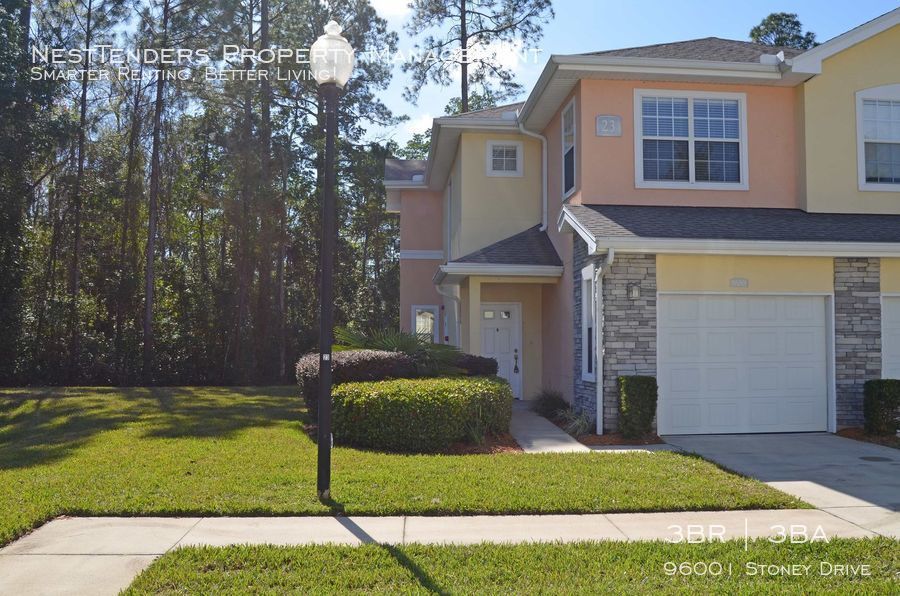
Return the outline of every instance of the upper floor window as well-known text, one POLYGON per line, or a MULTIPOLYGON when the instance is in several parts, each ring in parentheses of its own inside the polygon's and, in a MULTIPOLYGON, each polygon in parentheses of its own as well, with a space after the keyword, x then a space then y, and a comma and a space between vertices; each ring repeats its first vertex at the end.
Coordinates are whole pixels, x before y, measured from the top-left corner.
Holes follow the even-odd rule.
POLYGON ((748 188, 747 171, 745 96, 741 94, 635 90, 635 185, 640 188, 695 188, 729 190, 743 190, 748 188))
POLYGON ((575 183, 575 146, 576 142, 575 113, 574 100, 567 105, 562 114, 562 159, 563 181, 563 194, 564 198, 569 196, 574 191, 575 183))
POLYGON ((486 154, 487 158, 487 176, 522 176, 523 172, 523 166, 522 143, 517 141, 488 141, 486 154))
POLYGON ((859 190, 900 191, 900 85, 888 85, 863 91, 857 93, 857 129, 859 190))

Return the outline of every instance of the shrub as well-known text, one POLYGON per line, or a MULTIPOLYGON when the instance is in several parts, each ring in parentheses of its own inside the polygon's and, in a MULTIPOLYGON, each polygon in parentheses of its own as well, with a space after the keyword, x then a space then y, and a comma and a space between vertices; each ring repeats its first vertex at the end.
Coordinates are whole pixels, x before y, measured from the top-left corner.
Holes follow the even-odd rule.
POLYGON ((619 423, 622 434, 627 438, 637 438, 652 432, 652 425, 657 406, 658 388, 656 378, 649 376, 619 376, 618 380, 619 398, 619 423))
POLYGON ((479 356, 460 352, 455 362, 455 366, 460 369, 466 374, 470 376, 493 376, 497 374, 498 370, 498 362, 493 358, 479 356))
POLYGON ((473 432, 503 433, 508 432, 513 399, 510 387, 505 380, 495 377, 457 377, 449 378, 402 379, 378 382, 346 383, 334 389, 333 429, 334 439, 338 443, 390 451, 415 452, 432 452, 444 450, 454 442, 471 440, 473 432))
POLYGON ((898 411, 900 411, 900 380, 892 379, 884 379, 880 380, 868 380, 864 386, 864 402, 863 407, 866 432, 873 434, 884 435, 895 434, 898 429, 898 411))
POLYGON ((415 362, 420 376, 436 376, 453 372, 455 363, 459 355, 459 350, 455 346, 435 343, 430 335, 408 333, 391 329, 375 330, 367 333, 357 329, 339 328, 335 330, 335 340, 341 349, 370 349, 404 353, 415 362))
POLYGON ((570 409, 569 403, 565 400, 560 392, 544 389, 534 401, 531 407, 532 410, 539 415, 552 420, 559 420, 561 413, 570 409))
POLYGON ((583 412, 577 412, 569 408, 558 411, 558 416, 556 420, 560 423, 564 431, 575 437, 591 433, 595 428, 595 420, 587 414, 583 412))
MULTIPOLYGON (((417 376, 416 366, 412 359, 403 353, 372 350, 346 350, 333 352, 332 357, 332 381, 334 385, 356 381, 376 381, 395 378, 408 378, 417 376)), ((314 422, 317 416, 318 394, 319 353, 304 355, 296 364, 296 377, 310 416, 314 422)))

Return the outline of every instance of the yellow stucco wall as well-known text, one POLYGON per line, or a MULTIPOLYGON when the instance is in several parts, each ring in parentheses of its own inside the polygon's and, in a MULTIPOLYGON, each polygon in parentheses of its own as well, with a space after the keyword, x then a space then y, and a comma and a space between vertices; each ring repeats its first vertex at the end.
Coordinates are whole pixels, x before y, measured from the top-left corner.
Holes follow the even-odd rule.
POLYGON ((453 208, 460 206, 459 211, 451 214, 451 225, 457 229, 451 229, 451 258, 457 258, 515 234, 541 222, 541 150, 539 141, 523 135, 510 134, 465 133, 461 136, 457 160, 454 166, 453 187, 451 191, 453 208), (522 177, 488 177, 486 170, 486 154, 488 141, 522 141, 524 154, 522 177))
POLYGON ((805 193, 806 210, 817 212, 900 213, 900 189, 895 192, 860 191, 858 185, 856 111, 856 92, 873 87, 900 83, 900 26, 896 26, 823 61, 822 72, 805 83, 804 93, 806 174, 805 193))
POLYGON ((793 292, 832 293, 834 276, 833 259, 829 257, 776 257, 754 256, 699 255, 657 255, 657 282, 659 291, 743 292, 751 293, 770 292, 793 292), (731 280, 736 278, 747 279, 747 288, 732 287, 731 280))
POLYGON ((881 261, 881 291, 887 293, 900 293, 900 258, 883 258, 881 261))

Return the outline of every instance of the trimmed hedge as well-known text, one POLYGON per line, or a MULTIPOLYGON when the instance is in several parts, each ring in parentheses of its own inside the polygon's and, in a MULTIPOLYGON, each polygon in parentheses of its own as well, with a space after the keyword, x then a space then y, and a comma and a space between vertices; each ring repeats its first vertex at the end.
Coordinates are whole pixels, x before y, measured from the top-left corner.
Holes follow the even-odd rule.
POLYGON ((455 442, 480 439, 486 433, 496 434, 508 432, 512 409, 513 398, 509 384, 499 377, 445 377, 439 378, 405 379, 376 382, 347 383, 334 388, 333 435, 336 443, 389 451, 426 453, 445 450, 455 442))
POLYGON ((655 377, 647 376, 619 376, 618 380, 619 402, 619 426, 622 433, 626 438, 637 438, 651 433, 653 429, 652 425, 656 410, 658 395, 658 387, 655 377))
POLYGON ((863 407, 866 432, 879 435, 894 435, 898 429, 898 413, 900 413, 900 380, 892 379, 868 380, 864 386, 864 400, 863 407))
POLYGON ((466 353, 460 353, 458 358, 455 363, 455 366, 460 369, 466 374, 470 376, 493 376, 497 374, 498 370, 498 363, 494 358, 478 356, 466 353))
MULTIPOLYGON (((409 378, 417 376, 417 367, 412 358, 400 352, 394 352, 374 350, 348 350, 332 352, 332 381, 334 385, 350 382, 363 381, 376 381, 395 378, 409 378)), ((296 378, 312 421, 317 419, 318 391, 319 353, 311 353, 300 358, 296 365, 296 378)))

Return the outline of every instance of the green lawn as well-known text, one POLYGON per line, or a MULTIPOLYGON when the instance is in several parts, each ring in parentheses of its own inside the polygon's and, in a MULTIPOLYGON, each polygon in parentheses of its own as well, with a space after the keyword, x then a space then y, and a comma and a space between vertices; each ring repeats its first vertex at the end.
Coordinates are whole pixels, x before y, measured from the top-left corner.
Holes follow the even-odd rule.
POLYGON ((497 545, 457 547, 440 546, 282 547, 244 547, 179 549, 162 557, 136 579, 126 594, 369 593, 532 594, 538 593, 593 594, 619 593, 646 594, 681 592, 706 593, 824 593, 896 594, 899 587, 900 545, 887 538, 875 540, 834 540, 830 544, 776 545, 763 541, 753 542, 746 552, 742 542, 672 545, 659 542, 497 545), (759 568, 747 565, 810 565, 801 576, 760 575, 759 568), (852 578, 835 575, 822 562, 833 564, 869 565, 869 576, 852 578), (690 563, 697 574, 669 575, 672 564, 690 563))
POLYGON ((349 513, 379 515, 398 514, 611 512, 802 507, 802 503, 761 483, 730 474, 701 459, 672 453, 426 456, 406 456, 339 448, 333 452, 333 495, 337 502, 326 507, 315 499, 315 444, 302 432, 303 406, 294 387, 246 389, 194 388, 0 390, 0 545, 57 515, 256 515, 349 513))

